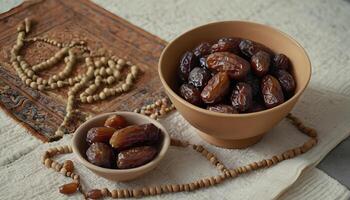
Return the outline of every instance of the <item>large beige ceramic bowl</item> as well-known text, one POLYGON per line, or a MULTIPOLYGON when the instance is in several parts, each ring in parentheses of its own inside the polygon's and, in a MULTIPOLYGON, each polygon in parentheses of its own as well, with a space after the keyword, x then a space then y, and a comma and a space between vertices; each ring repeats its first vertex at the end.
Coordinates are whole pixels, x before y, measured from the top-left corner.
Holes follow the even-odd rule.
POLYGON ((264 25, 250 22, 236 21, 224 21, 201 26, 184 33, 168 44, 162 53, 159 62, 159 75, 166 92, 180 114, 193 126, 197 129, 199 134, 202 138, 210 143, 221 147, 230 148, 243 148, 258 142, 265 134, 288 114, 296 103, 308 84, 311 74, 311 65, 308 56, 305 51, 294 39, 282 32, 271 27, 264 25), (252 40, 263 44, 270 48, 277 53, 282 53, 287 55, 290 59, 293 66, 293 73, 296 80, 296 92, 294 96, 284 103, 274 108, 254 113, 240 114, 226 114, 209 111, 195 106, 182 99, 177 93, 179 85, 177 78, 177 72, 180 58, 184 52, 192 49, 201 42, 215 40, 223 37, 239 37, 252 40))
POLYGON ((88 168, 93 172, 98 175, 110 180, 117 181, 127 181, 135 179, 155 168, 159 162, 165 155, 169 147, 170 141, 169 135, 164 127, 158 122, 146 116, 139 114, 131 112, 115 112, 111 113, 107 113, 99 115, 87 121, 80 126, 75 132, 72 141, 73 152, 77 157, 82 164, 88 168), (110 116, 115 114, 120 115, 124 117, 130 124, 141 124, 152 123, 156 126, 162 130, 163 136, 163 140, 159 148, 159 152, 157 156, 150 162, 146 164, 136 168, 128 169, 110 169, 101 167, 94 165, 87 161, 85 153, 88 147, 87 143, 85 141, 86 135, 89 129, 99 126, 103 126, 106 119, 110 116))

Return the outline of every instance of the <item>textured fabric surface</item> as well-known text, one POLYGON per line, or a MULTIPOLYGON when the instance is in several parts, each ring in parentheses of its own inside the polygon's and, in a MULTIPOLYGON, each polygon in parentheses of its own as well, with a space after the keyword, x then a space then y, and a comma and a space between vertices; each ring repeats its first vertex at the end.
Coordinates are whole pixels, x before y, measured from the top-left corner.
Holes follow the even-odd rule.
MULTIPOLYGON (((307 166, 312 166, 319 162, 332 148, 349 134, 349 125, 344 119, 350 118, 350 99, 335 95, 331 98, 325 93, 308 89, 293 112, 309 125, 315 127, 319 130, 319 144, 307 153, 290 160, 284 161, 273 167, 248 174, 227 182, 219 186, 197 191, 192 193, 181 193, 174 195, 164 195, 154 198, 180 199, 184 198, 193 199, 230 199, 234 197, 238 199, 275 199, 293 183, 307 166)), ((0 117, 2 127, 0 133, 0 138, 7 138, 1 142, 0 178, 1 177, 0 193, 3 199, 52 199, 67 198, 57 192, 57 187, 69 180, 56 172, 46 169, 40 162, 41 154, 50 146, 61 144, 69 144, 71 136, 67 134, 61 141, 48 144, 42 144, 34 138, 27 136, 24 130, 1 111, 0 117)), ((83 178, 83 183, 88 189, 106 187, 110 188, 141 187, 145 185, 151 185, 171 183, 182 183, 217 174, 216 170, 201 156, 190 149, 171 147, 169 153, 155 170, 143 177, 127 184, 108 181, 93 174, 86 168, 79 164, 72 154, 58 157, 59 162, 68 158, 75 161, 77 171, 83 178)), ((228 167, 232 167, 241 165, 277 154, 287 149, 303 143, 307 138, 296 130, 291 124, 284 120, 276 127, 259 143, 249 148, 242 150, 234 150, 222 149, 208 145, 199 138, 195 131, 178 113, 175 112, 161 121, 169 131, 171 136, 206 146, 211 151, 215 153, 228 167)), ((304 183, 310 187, 303 187, 301 192, 312 192, 320 187, 316 184, 320 181, 332 185, 331 191, 338 197, 350 197, 349 191, 329 177, 321 177, 322 181, 317 179, 317 174, 310 178, 302 181, 315 180, 310 184, 304 183)), ((79 200, 82 196, 74 195, 79 200)), ((329 186, 320 188, 326 190, 329 186)))
MULTIPOLYGON (((309 87, 293 112, 311 126, 316 127, 320 134, 320 142, 313 150, 302 156, 281 163, 269 169, 258 171, 227 182, 220 186, 192 193, 182 193, 174 195, 164 195, 154 198, 180 199, 184 198, 195 199, 275 199, 293 183, 307 166, 314 166, 337 144, 350 134, 350 126, 345 119, 350 119, 350 99, 339 95, 322 91, 331 90, 341 94, 350 95, 350 84, 346 75, 350 75, 346 67, 350 64, 349 54, 346 53, 350 42, 347 38, 350 32, 347 19, 350 19, 349 4, 341 0, 331 1, 280 1, 276 0, 254 1, 221 0, 217 1, 170 1, 142 0, 134 1, 96 0, 95 2, 114 13, 166 40, 170 40, 187 29, 212 21, 237 19, 249 20, 269 24, 286 32, 299 41, 306 49, 313 64, 313 76, 309 87)), ((63 199, 68 198, 57 193, 57 187, 68 180, 54 171, 45 169, 39 161, 42 152, 50 146, 69 143, 70 136, 66 136, 63 140, 50 144, 43 144, 26 134, 23 128, 1 112, 0 117, 0 154, 0 196, 5 199, 63 199)), ((182 117, 175 113, 162 121, 174 137, 189 140, 195 143, 203 143, 230 167, 248 163, 281 152, 287 148, 301 144, 307 138, 298 133, 288 122, 283 121, 268 134, 259 144, 244 150, 226 150, 206 145, 195 133, 195 130, 187 124, 182 117)), ((198 178, 212 175, 218 172, 196 153, 186 149, 171 148, 169 153, 157 168, 145 177, 127 184, 112 183, 94 175, 81 165, 77 164, 78 172, 82 174, 84 182, 88 187, 128 187, 163 183, 184 182, 198 178)), ((306 172, 281 199, 343 199, 349 198, 349 191, 334 180, 315 169, 306 172)), ((20 1, 0 1, 0 12, 6 11, 20 1)), ((75 160, 73 155, 59 157, 59 161, 68 158, 75 160)), ((78 199, 82 196, 73 195, 78 199)))
POLYGON ((288 191, 281 196, 280 199, 287 200, 299 200, 318 199, 322 200, 329 199, 341 199, 348 200, 349 196, 347 189, 342 186, 336 181, 320 170, 316 168, 303 172, 302 178, 299 178, 288 191))

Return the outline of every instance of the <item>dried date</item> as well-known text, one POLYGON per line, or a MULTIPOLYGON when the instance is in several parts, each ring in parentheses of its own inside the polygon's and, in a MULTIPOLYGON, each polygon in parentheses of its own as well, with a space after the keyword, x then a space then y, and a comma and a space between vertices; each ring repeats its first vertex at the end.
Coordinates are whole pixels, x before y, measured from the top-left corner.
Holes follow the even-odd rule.
POLYGON ((230 80, 227 73, 225 72, 219 72, 210 79, 208 83, 204 88, 201 93, 201 97, 203 101, 203 102, 211 104, 212 103, 216 103, 220 101, 229 91, 230 84, 230 80))
POLYGON ((290 62, 289 58, 286 55, 282 54, 278 54, 274 56, 273 61, 273 65, 274 69, 278 70, 280 69, 284 70, 288 70, 289 68, 290 62))
POLYGON ((204 57, 199 58, 199 63, 200 67, 207 68, 208 68, 207 64, 207 60, 206 62, 208 56, 204 56, 204 57))
POLYGON ((157 154, 157 149, 151 146, 143 146, 139 147, 135 147, 127 150, 122 151, 118 154, 117 167, 121 169, 128 169, 137 167, 145 164, 149 162, 154 159, 154 158, 157 154))
POLYGON ((182 81, 187 81, 190 71, 195 67, 196 63, 196 59, 195 55, 191 52, 186 52, 182 57, 180 62, 179 71, 179 76, 182 81))
POLYGON ((189 75, 188 82, 196 87, 201 89, 202 88, 205 86, 210 79, 211 77, 211 72, 204 68, 196 67, 191 71, 189 75))
POLYGON ((65 184, 59 187, 59 192, 63 194, 72 194, 76 192, 78 190, 79 184, 75 182, 70 183, 66 184, 65 184))
POLYGON ((256 76, 261 77, 267 74, 269 70, 270 64, 270 55, 267 53, 263 51, 259 51, 258 53, 254 54, 251 58, 251 66, 252 70, 256 76))
POLYGON ((207 110, 214 111, 214 112, 225 113, 234 114, 239 112, 232 106, 224 104, 216 104, 218 105, 209 106, 208 105, 207 110))
POLYGON ((241 40, 238 38, 233 38, 225 37, 220 39, 219 39, 217 43, 213 44, 211 47, 211 53, 220 52, 229 52, 237 54, 240 52, 239 45, 239 44, 241 40))
POLYGON ((211 46, 210 43, 206 42, 204 42, 200 44, 193 50, 194 55, 198 58, 199 58, 206 55, 210 54, 211 50, 211 46))
POLYGON ((91 145, 86 152, 86 155, 89 162, 95 165, 102 167, 111 168, 112 166, 113 155, 113 151, 111 147, 108 145, 104 143, 97 142, 92 144, 91 145))
POLYGON ((151 124, 136 125, 132 125, 116 131, 113 135, 110 140, 110 144, 111 146, 119 151, 122 150, 135 146, 140 145, 150 145, 158 143, 161 138, 161 130, 157 127, 154 125, 150 123, 151 124))
POLYGON ((199 89, 194 86, 190 84, 185 83, 180 86, 180 94, 185 100, 194 105, 196 105, 198 106, 202 104, 201 93, 199 89))
POLYGON ((111 128, 118 129, 123 128, 127 126, 127 122, 126 122, 125 118, 119 115, 113 115, 109 117, 108 117, 104 124, 104 126, 109 127, 113 127, 111 128))
POLYGON ((294 93, 296 86, 295 81, 293 77, 290 73, 285 70, 278 70, 274 72, 274 75, 278 80, 286 97, 291 97, 294 93))
POLYGON ((245 82, 249 84, 251 86, 252 90, 253 97, 256 97, 260 95, 261 94, 260 91, 260 78, 255 76, 254 74, 250 73, 249 73, 244 81, 245 82))
POLYGON ((90 144, 94 143, 95 142, 99 142, 108 143, 109 139, 111 138, 113 134, 116 130, 116 129, 109 127, 94 127, 89 130, 87 134, 86 141, 90 144))
POLYGON ((231 99, 232 104, 234 108, 235 108, 240 112, 245 112, 252 108, 253 98, 252 89, 250 85, 246 83, 242 82, 238 82, 240 83, 237 83, 232 92, 231 99))
POLYGON ((99 199, 103 197, 103 195, 101 191, 102 190, 97 189, 93 189, 89 191, 88 191, 85 196, 87 200, 88 199, 99 199))
POLYGON ((242 40, 239 45, 239 48, 242 53, 249 58, 253 57, 252 56, 260 51, 264 51, 271 55, 272 55, 272 51, 270 49, 263 45, 252 41, 250 40, 244 39, 246 40, 242 40))
POLYGON ((251 109, 250 108, 248 112, 258 112, 266 109, 264 106, 264 105, 257 101, 253 101, 253 103, 251 109))
POLYGON ((242 80, 246 77, 250 70, 250 64, 244 59, 234 54, 226 52, 219 52, 211 54, 210 54, 207 59, 207 64, 209 69, 213 71, 223 71, 227 72, 227 73, 231 79, 236 80, 242 80))
POLYGON ((282 89, 277 79, 270 75, 266 75, 262 80, 261 85, 261 89, 263 97, 264 102, 266 107, 268 108, 272 108, 283 103, 284 101, 284 97, 282 89))

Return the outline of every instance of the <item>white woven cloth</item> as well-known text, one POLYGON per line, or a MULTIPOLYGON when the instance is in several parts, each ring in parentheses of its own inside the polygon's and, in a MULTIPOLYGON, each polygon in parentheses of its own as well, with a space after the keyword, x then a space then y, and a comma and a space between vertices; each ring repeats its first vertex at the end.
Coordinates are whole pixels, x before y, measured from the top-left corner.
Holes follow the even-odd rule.
MULTIPOLYGON (((350 60, 348 52, 350 29, 347 25, 350 18, 350 5, 343 0, 327 1, 283 1, 275 0, 257 1, 251 0, 243 1, 233 0, 205 1, 164 1, 152 0, 146 1, 94 0, 101 6, 156 35, 167 40, 194 26, 213 21, 239 19, 255 21, 272 25, 288 33, 299 41, 307 49, 313 64, 313 76, 309 87, 293 112, 309 125, 316 128, 320 135, 320 143, 307 154, 283 162, 271 168, 258 171, 229 181, 219 186, 190 193, 183 193, 157 196, 153 199, 265 199, 349 199, 350 193, 346 188, 319 170, 313 168, 334 146, 350 134, 350 125, 347 120, 350 116, 350 98, 325 91, 332 90, 344 95, 350 96, 350 84, 347 80, 350 73, 346 66, 350 66, 350 60), (297 179, 307 167, 311 169, 304 172, 300 179, 297 179)), ((69 143, 70 135, 56 143, 42 144, 31 136, 20 126, 2 112, 0 112, 0 199, 69 199, 57 192, 58 186, 70 180, 42 166, 40 159, 42 152, 51 146, 69 143)), ((216 154, 227 166, 232 167, 262 159, 281 152, 286 149, 303 143, 307 138, 298 132, 287 121, 283 121, 276 127, 258 144, 244 150, 224 150, 206 144, 195 134, 195 130, 178 114, 174 113, 162 121, 174 137, 189 140, 194 143, 201 143, 216 154)), ((127 184, 114 183, 96 176, 75 161, 77 169, 83 178, 84 184, 91 188, 107 187, 111 189, 165 183, 181 183, 218 173, 204 158, 189 149, 171 148, 166 157, 157 168, 145 177, 127 184)), ((6 4, 1 4, 0 12, 12 7, 19 2, 5 0, 6 4)), ((75 160, 73 155, 59 157, 59 161, 69 158, 75 160)), ((74 195, 72 199, 81 199, 80 195, 74 195)))

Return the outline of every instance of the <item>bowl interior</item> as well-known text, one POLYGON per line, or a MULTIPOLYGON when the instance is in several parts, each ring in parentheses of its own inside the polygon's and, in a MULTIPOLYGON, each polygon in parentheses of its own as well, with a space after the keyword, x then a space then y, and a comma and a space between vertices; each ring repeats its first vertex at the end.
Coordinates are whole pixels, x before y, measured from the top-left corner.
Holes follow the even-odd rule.
POLYGON ((160 160, 166 153, 170 143, 170 138, 167 132, 163 126, 158 122, 146 116, 140 114, 129 112, 113 112, 111 113, 107 113, 96 116, 83 123, 75 132, 72 141, 73 151, 77 155, 79 160, 86 166, 93 169, 98 171, 109 172, 130 172, 142 170, 151 166, 160 161, 160 160), (148 123, 152 123, 156 126, 161 129, 162 133, 162 141, 158 146, 159 150, 157 156, 151 161, 144 165, 135 168, 127 169, 112 169, 100 167, 93 164, 89 162, 86 158, 86 152, 88 145, 86 141, 85 141, 88 130, 94 127, 103 126, 106 119, 110 116, 115 114, 123 116, 130 125, 135 124, 139 124, 139 125, 148 123))
MULTIPOLYGON (((208 24, 193 29, 179 36, 170 43, 163 52, 159 64, 159 72, 166 89, 170 89, 171 95, 182 98, 176 94, 179 86, 179 81, 177 77, 178 67, 181 56, 187 51, 192 50, 197 45, 202 42, 216 40, 222 37, 238 37, 255 41, 268 47, 276 53, 282 53, 288 56, 293 67, 292 73, 294 76, 296 83, 296 91, 293 97, 299 96, 305 88, 309 81, 311 73, 311 67, 309 59, 303 48, 292 38, 280 31, 271 27, 264 25, 250 22, 234 21, 227 21, 208 24)), ((183 101, 186 105, 190 103, 183 101)))

